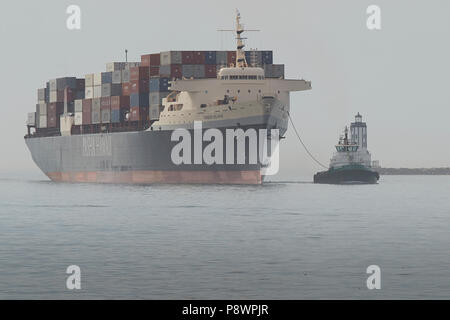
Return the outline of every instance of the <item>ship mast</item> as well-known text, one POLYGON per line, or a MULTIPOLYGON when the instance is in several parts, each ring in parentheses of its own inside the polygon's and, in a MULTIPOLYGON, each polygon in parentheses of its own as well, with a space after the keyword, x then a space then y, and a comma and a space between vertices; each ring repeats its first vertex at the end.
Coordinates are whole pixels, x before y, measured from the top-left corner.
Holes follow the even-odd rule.
POLYGON ((236 66, 237 68, 241 68, 248 67, 248 65, 245 57, 245 53, 243 49, 245 45, 244 46, 243 40, 246 39, 241 37, 242 33, 245 31, 242 26, 240 22, 240 13, 236 8, 236 31, 237 39, 236 62, 236 66))

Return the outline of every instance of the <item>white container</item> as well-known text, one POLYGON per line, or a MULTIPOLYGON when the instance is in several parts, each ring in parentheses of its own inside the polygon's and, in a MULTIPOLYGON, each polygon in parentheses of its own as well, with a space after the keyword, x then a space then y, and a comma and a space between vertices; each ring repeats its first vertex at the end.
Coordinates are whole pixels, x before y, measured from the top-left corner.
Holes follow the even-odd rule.
POLYGON ((122 82, 122 71, 118 70, 119 71, 114 71, 112 75, 112 83, 115 84, 121 84, 122 82))
POLYGON ((39 118, 38 128, 47 128, 47 115, 40 115, 39 118))
POLYGON ((90 99, 94 98, 94 87, 85 87, 85 99, 90 99))
POLYGON ((98 111, 92 111, 91 120, 93 125, 94 124, 99 124, 101 121, 101 115, 100 110, 98 111))
POLYGON ((82 112, 75 112, 74 123, 76 125, 82 125, 82 116, 83 116, 82 112))
POLYGON ((101 108, 101 99, 99 98, 94 98, 92 101, 92 112, 100 112, 101 108))
POLYGON ((27 118, 27 125, 30 126, 35 126, 36 124, 36 112, 30 112, 32 113, 28 113, 27 118))
POLYGON ((45 96, 46 88, 41 88, 43 89, 38 89, 38 101, 44 101, 45 103, 45 96))
POLYGON ((47 104, 45 103, 38 103, 36 106, 36 113, 39 115, 47 115, 47 104))
POLYGON ((56 91, 57 89, 57 81, 56 79, 52 79, 50 80, 49 81, 50 91, 56 91))
POLYGON ((102 83, 102 73, 95 73, 94 76, 93 81, 93 85, 96 86, 101 85, 102 83))
POLYGON ((182 63, 182 56, 181 51, 167 51, 165 52, 161 52, 160 55, 160 63, 161 65, 180 64, 182 63))
POLYGON ((128 70, 123 70, 122 73, 122 83, 125 83, 130 81, 130 71, 128 70))
POLYGON ((82 105, 83 100, 82 99, 78 99, 74 101, 74 111, 77 112, 82 112, 82 105))
POLYGON ((50 91, 49 100, 50 103, 57 102, 58 96, 57 91, 50 91))
POLYGON ((109 83, 105 83, 107 84, 102 84, 101 89, 101 97, 107 97, 111 96, 111 84, 109 83))
POLYGON ((98 98, 102 97, 102 85, 97 85, 99 86, 94 86, 93 89, 93 98, 98 98))
POLYGON ((85 87, 92 87, 94 84, 94 74, 89 74, 85 75, 85 87))

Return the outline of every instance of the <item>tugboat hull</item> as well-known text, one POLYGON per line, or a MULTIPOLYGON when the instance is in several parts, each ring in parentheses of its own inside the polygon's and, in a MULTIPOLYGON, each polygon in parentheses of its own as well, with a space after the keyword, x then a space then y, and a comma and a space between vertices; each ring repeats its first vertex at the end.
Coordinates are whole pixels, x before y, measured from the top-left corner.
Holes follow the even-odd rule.
POLYGON ((378 182, 379 178, 379 173, 365 168, 346 168, 342 169, 331 169, 327 171, 319 172, 314 175, 314 183, 331 184, 374 184, 378 182))

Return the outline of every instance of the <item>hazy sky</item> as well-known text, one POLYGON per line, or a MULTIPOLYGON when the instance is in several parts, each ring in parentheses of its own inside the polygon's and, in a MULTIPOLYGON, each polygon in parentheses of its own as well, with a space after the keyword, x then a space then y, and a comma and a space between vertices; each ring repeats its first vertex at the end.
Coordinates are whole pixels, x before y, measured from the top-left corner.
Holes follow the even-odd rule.
MULTIPOLYGON (((261 29, 261 33, 247 33, 249 47, 273 50, 275 63, 285 63, 287 78, 304 78, 312 81, 313 91, 291 93, 291 114, 303 138, 317 158, 328 164, 341 130, 359 111, 368 123, 368 147, 374 159, 379 159, 383 166, 395 167, 450 166, 450 44, 450 0, 415 1, 407 0, 282 1, 194 1, 98 1, 15 1, 3 2, 0 14, 1 48, 0 52, 1 70, 0 82, 2 106, 0 130, 0 172, 37 170, 24 143, 26 113, 35 110, 36 89, 44 86, 47 79, 64 76, 83 76, 88 73, 104 71, 106 61, 124 61, 124 48, 129 49, 129 60, 139 61, 141 54, 170 50, 206 50, 235 49, 233 35, 216 32, 217 28, 232 28, 234 24, 234 10, 239 7, 245 27, 261 29), (82 13, 82 30, 70 32, 66 27, 66 8, 72 4, 80 5, 82 13), (369 31, 366 26, 366 9, 371 3, 381 6, 382 31, 369 31)), ((309 177, 320 168, 310 160, 299 144, 291 128, 281 147, 281 170, 279 178, 309 177)))

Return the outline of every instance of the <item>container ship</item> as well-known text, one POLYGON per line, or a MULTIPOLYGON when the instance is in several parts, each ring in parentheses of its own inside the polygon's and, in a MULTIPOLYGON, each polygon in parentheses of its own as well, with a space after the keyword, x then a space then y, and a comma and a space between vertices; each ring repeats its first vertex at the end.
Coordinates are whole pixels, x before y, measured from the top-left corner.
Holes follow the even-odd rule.
MULTIPOLYGON (((132 183, 138 184, 167 183, 260 184, 264 181, 264 163, 249 161, 247 139, 245 147, 245 161, 206 163, 174 163, 171 155, 176 142, 171 138, 175 129, 184 129, 195 135, 195 124, 201 122, 203 132, 213 127, 224 134, 230 129, 278 129, 281 138, 287 130, 290 105, 290 91, 311 90, 311 82, 298 79, 287 80, 284 76, 284 65, 273 64, 273 51, 244 50, 242 34, 245 30, 240 23, 240 13, 236 12, 236 31, 237 47, 235 51, 172 51, 141 55, 141 62, 114 62, 106 64, 106 72, 87 74, 85 78, 65 77, 48 81, 45 88, 38 89, 38 101, 36 111, 28 114, 26 144, 36 165, 54 182, 132 183)), ((234 146, 232 154, 235 160, 240 156, 234 146)))

